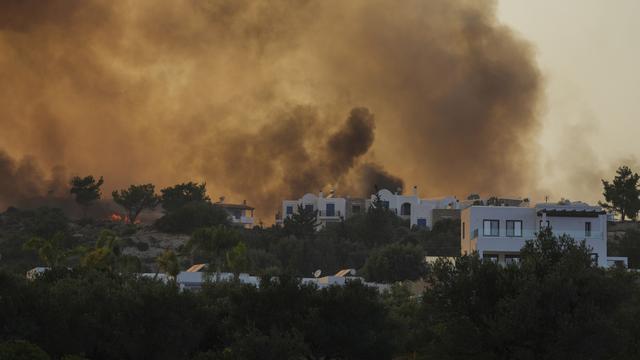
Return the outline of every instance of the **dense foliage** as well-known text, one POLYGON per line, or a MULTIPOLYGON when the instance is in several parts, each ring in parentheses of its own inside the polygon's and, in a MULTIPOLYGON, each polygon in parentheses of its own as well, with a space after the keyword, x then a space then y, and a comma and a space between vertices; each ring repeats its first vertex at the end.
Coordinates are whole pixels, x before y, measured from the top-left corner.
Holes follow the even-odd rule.
POLYGON ((233 282, 208 284, 200 292, 180 291, 176 284, 121 275, 104 268, 55 269, 32 281, 0 271, 0 358, 6 354, 54 359, 73 356, 94 359, 469 359, 557 359, 578 358, 601 359, 630 359, 640 357, 640 329, 637 320, 640 315, 640 288, 638 274, 617 269, 606 270, 593 265, 586 246, 567 237, 556 238, 546 230, 536 240, 528 242, 522 252, 521 263, 505 267, 473 256, 460 257, 456 262, 439 261, 427 271, 425 291, 417 297, 406 285, 395 284, 390 292, 382 294, 357 282, 345 286, 322 289, 300 285, 293 277, 263 278, 260 288, 233 282))
POLYGON ((162 217, 156 221, 155 226, 160 230, 171 233, 184 233, 188 234, 199 228, 224 224, 229 224, 229 214, 223 209, 209 202, 190 202, 173 211, 167 213, 162 217))

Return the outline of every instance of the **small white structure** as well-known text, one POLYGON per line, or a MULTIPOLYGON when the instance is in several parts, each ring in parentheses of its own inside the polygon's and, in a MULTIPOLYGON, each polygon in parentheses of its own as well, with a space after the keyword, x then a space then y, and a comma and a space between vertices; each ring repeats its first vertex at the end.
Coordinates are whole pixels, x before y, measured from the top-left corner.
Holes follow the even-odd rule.
POLYGON ((310 193, 305 194, 300 200, 284 200, 282 204, 282 216, 275 221, 278 223, 282 223, 285 219, 290 217, 298 211, 298 207, 301 206, 306 209, 310 209, 317 212, 317 220, 321 227, 327 226, 326 224, 343 220, 347 215, 347 199, 334 196, 332 191, 326 198, 321 190, 317 196, 310 193))
MULTIPOLYGON (((412 195, 403 195, 398 193, 394 193, 386 189, 379 190, 378 195, 382 204, 402 218, 409 220, 412 226, 431 228, 433 225, 433 209, 459 209, 459 202, 454 196, 450 196, 442 198, 426 199, 419 199, 417 186, 414 186, 412 195)), ((372 205, 376 199, 376 194, 371 196, 372 205)))
POLYGON ((389 284, 374 283, 372 282, 366 282, 364 278, 355 276, 356 272, 355 269, 345 269, 338 271, 335 275, 313 278, 304 278, 300 280, 302 285, 315 284, 320 289, 326 288, 332 286, 344 286, 350 282, 357 281, 368 287, 376 288, 378 292, 382 293, 391 289, 389 284))
POLYGON ((30 269, 26 274, 26 278, 29 280, 34 280, 36 279, 50 269, 49 267, 37 267, 30 269))
POLYGON ((519 254, 526 240, 534 239, 539 231, 546 227, 550 227, 555 235, 567 234, 577 241, 584 241, 593 251, 592 255, 594 262, 603 267, 608 266, 607 251, 607 213, 597 206, 593 206, 580 202, 565 204, 538 204, 534 207, 510 206, 471 206, 463 210, 461 214, 461 254, 468 254, 477 251, 482 258, 489 259, 503 264, 519 261, 519 254))

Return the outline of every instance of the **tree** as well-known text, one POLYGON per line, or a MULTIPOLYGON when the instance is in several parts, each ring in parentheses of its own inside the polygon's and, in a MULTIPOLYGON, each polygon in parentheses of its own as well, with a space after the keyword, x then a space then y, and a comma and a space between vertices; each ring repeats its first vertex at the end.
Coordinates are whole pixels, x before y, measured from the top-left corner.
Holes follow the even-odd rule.
POLYGON ((0 359, 5 360, 46 360, 50 359, 47 353, 43 351, 40 347, 26 341, 14 340, 0 343, 0 359))
POLYGON ((206 202, 190 202, 174 211, 166 214, 155 222, 155 227, 162 231, 172 233, 180 233, 189 234, 199 228, 220 225, 230 225, 229 215, 222 207, 206 202))
POLYGON ((102 175, 97 181, 92 175, 90 175, 83 178, 76 176, 71 179, 70 184, 71 185, 70 194, 75 195, 76 202, 82 206, 84 215, 85 217, 88 208, 93 202, 100 199, 101 195, 100 187, 104 182, 102 175))
POLYGON ((640 189, 638 183, 640 179, 640 175, 633 172, 628 166, 620 166, 616 172, 617 174, 611 183, 603 179, 602 182, 604 190, 603 194, 605 198, 606 202, 600 202, 600 206, 617 212, 621 217, 622 222, 627 218, 635 219, 640 211, 640 189))
POLYGON ((25 243, 24 248, 26 250, 33 250, 37 251, 39 258, 49 267, 53 268, 63 266, 68 258, 73 255, 78 253, 78 249, 69 249, 65 247, 65 234, 59 232, 49 238, 33 237, 25 243))
POLYGON ((171 250, 165 250, 156 260, 156 262, 160 271, 174 278, 178 275, 180 271, 180 267, 178 258, 175 252, 171 250))
POLYGON ((455 262, 437 261, 428 278, 428 285, 422 297, 421 323, 421 352, 431 358, 446 359, 461 359, 472 358, 495 359, 633 358, 637 356, 637 345, 628 346, 630 339, 619 329, 633 328, 632 320, 626 320, 623 315, 637 314, 638 308, 636 304, 638 293, 637 276, 623 271, 605 271, 591 261, 590 250, 583 241, 579 243, 567 236, 557 237, 548 228, 538 234, 538 238, 527 242, 521 251, 521 262, 517 265, 502 266, 489 261, 483 261, 476 255, 459 257, 455 262), (462 338, 467 339, 463 348, 458 341, 462 338), (629 311, 628 306, 636 310, 629 311))
POLYGON ((291 217, 287 217, 284 221, 284 232, 289 235, 293 235, 299 238, 305 238, 312 237, 315 233, 319 225, 317 221, 317 211, 310 207, 308 208, 298 205, 297 210, 291 217))
POLYGON ((363 272, 369 281, 386 282, 394 282, 406 280, 415 280, 421 277, 425 272, 423 252, 419 247, 410 245, 403 245, 398 243, 394 243, 375 250, 371 253, 364 266, 363 272))
POLYGON ((81 260, 81 264, 84 266, 100 269, 105 269, 113 271, 116 267, 121 256, 121 251, 122 241, 115 233, 109 230, 102 230, 96 243, 95 248, 85 254, 81 260))
POLYGON ((249 258, 247 252, 247 247, 244 242, 240 242, 228 252, 226 256, 227 258, 227 265, 232 272, 237 273, 248 271, 249 265, 250 267, 249 258))
POLYGON ((128 189, 124 189, 117 191, 113 191, 112 196, 115 202, 124 208, 128 212, 128 216, 130 223, 134 223, 141 212, 145 209, 153 209, 158 205, 160 198, 155 193, 155 186, 152 184, 143 184, 141 185, 131 185, 128 189))
POLYGON ((168 212, 173 212, 191 202, 209 202, 210 200, 206 193, 206 183, 201 184, 192 182, 178 184, 172 187, 168 187, 161 190, 161 203, 164 210, 168 212))
POLYGON ((209 262, 215 262, 220 256, 233 247, 240 241, 240 235, 237 230, 225 225, 219 225, 211 227, 201 228, 194 231, 189 240, 185 246, 185 252, 191 255, 192 260, 196 257, 200 257, 209 262))

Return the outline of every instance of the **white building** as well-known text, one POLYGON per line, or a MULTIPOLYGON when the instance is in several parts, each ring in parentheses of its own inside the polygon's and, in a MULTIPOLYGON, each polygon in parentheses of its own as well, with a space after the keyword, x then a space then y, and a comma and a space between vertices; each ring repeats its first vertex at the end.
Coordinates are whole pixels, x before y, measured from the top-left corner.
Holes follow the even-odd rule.
POLYGON ((521 248, 525 245, 526 240, 534 239, 538 231, 545 227, 550 227, 555 235, 567 234, 577 241, 585 240, 587 245, 593 250, 592 257, 598 265, 604 267, 608 266, 607 251, 607 214, 600 207, 578 202, 563 205, 553 204, 539 204, 534 207, 514 206, 471 206, 463 210, 461 214, 461 248, 462 254, 469 254, 476 251, 483 258, 488 258, 501 263, 518 262, 521 248))
MULTIPOLYGON (((379 190, 378 195, 383 205, 391 210, 399 216, 410 221, 411 226, 427 227, 430 228, 433 226, 433 210, 438 209, 459 209, 459 202, 455 197, 451 196, 442 198, 426 199, 419 199, 417 187, 414 186, 412 195, 404 195, 392 192, 386 189, 379 190)), ((373 203, 376 199, 376 196, 372 195, 371 200, 373 203)))
POLYGON ((347 215, 347 200, 348 199, 334 196, 333 192, 325 197, 322 191, 317 196, 310 193, 305 194, 301 199, 295 200, 284 200, 282 204, 281 214, 284 214, 275 222, 282 223, 287 218, 291 216, 298 211, 298 206, 301 206, 306 209, 310 209, 317 212, 317 219, 321 227, 326 225, 327 223, 338 222, 344 219, 347 215))
MULTIPOLYGON (((353 215, 366 211, 376 201, 376 196, 372 195, 370 199, 335 197, 332 191, 326 198, 321 191, 317 196, 310 193, 306 194, 299 200, 283 200, 280 216, 276 218, 276 223, 283 223, 284 219, 290 217, 297 212, 298 206, 317 211, 317 217, 321 228, 328 223, 338 222, 353 215)), ((414 187, 413 195, 402 195, 385 189, 379 190, 378 194, 384 206, 388 208, 400 217, 410 221, 411 226, 433 227, 433 209, 459 209, 459 202, 454 196, 434 199, 420 199, 417 194, 417 187, 414 187)))

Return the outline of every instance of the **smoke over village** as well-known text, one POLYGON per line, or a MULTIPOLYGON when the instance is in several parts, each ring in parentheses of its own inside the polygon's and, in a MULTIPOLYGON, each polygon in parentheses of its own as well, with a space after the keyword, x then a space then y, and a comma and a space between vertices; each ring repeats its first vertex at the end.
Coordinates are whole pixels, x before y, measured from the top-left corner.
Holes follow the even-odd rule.
POLYGON ((0 0, 0 359, 67 360, 156 359, 160 360, 379 359, 640 359, 640 159, 638 151, 640 75, 639 0, 532 0, 0 0))
POLYGON ((280 199, 331 188, 339 192, 366 196, 375 186, 395 188, 416 184, 429 196, 477 192, 517 194, 530 189, 535 179, 531 137, 538 132, 542 82, 531 45, 496 20, 495 1, 279 1, 122 1, 52 2, 5 1, 0 12, 0 77, 5 85, 0 88, 0 182, 0 205, 7 206, 66 196, 69 176, 89 173, 105 177, 105 193, 132 183, 152 182, 160 186, 193 179, 206 182, 211 196, 250 201, 264 218, 272 214, 280 199))

